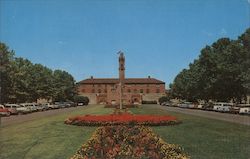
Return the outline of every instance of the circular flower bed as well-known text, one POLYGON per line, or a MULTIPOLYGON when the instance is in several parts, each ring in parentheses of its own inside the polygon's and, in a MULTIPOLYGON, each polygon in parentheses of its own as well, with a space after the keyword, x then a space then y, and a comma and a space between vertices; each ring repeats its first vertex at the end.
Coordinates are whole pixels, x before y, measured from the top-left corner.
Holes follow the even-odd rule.
POLYGON ((88 141, 87 143, 83 145, 71 159, 84 159, 93 158, 97 159, 110 158, 127 158, 132 159, 147 158, 158 159, 162 158, 169 159, 185 159, 189 158, 178 145, 168 144, 165 142, 155 134, 153 132, 150 128, 138 125, 136 126, 131 126, 121 125, 119 126, 107 126, 98 128, 93 135, 88 141))
POLYGON ((65 124, 69 124, 81 126, 99 126, 118 125, 142 125, 153 126, 170 125, 177 124, 181 122, 176 119, 176 117, 170 116, 166 116, 146 115, 135 115, 127 113, 122 113, 124 114, 119 114, 99 115, 89 115, 72 117, 65 120, 65 124))

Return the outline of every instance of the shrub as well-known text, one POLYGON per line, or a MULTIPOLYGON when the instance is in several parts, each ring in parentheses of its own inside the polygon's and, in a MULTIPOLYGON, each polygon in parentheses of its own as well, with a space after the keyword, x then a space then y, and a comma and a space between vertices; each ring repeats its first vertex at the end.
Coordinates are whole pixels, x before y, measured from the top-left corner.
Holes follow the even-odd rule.
POLYGON ((157 101, 142 101, 142 104, 157 104, 157 101))
POLYGON ((74 98, 74 102, 77 103, 83 103, 84 105, 88 105, 89 101, 89 98, 84 96, 75 96, 74 98))
POLYGON ((170 100, 170 98, 166 96, 162 96, 164 97, 160 97, 158 100, 161 105, 163 102, 169 102, 170 100))

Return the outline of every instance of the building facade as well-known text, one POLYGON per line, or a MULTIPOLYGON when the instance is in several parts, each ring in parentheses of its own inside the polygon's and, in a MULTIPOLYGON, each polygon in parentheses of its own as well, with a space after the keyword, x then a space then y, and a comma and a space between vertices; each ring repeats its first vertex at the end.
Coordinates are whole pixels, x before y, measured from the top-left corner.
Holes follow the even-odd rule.
POLYGON ((148 76, 148 78, 125 78, 125 59, 124 54, 120 51, 119 62, 119 78, 93 78, 92 76, 89 78, 81 81, 77 83, 78 94, 83 96, 87 96, 90 100, 90 104, 99 104, 118 105, 121 101, 123 105, 140 104, 144 101, 154 101, 158 102, 159 98, 165 95, 165 82, 159 80, 148 76))

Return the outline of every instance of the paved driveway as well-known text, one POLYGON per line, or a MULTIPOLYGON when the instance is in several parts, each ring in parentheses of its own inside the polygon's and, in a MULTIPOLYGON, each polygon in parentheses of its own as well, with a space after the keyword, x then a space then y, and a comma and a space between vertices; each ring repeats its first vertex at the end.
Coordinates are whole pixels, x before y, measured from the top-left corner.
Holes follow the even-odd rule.
MULTIPOLYGON (((220 120, 226 121, 234 123, 240 123, 238 124, 249 125, 250 127, 250 116, 241 115, 235 114, 222 113, 210 111, 206 111, 195 109, 189 109, 174 107, 169 107, 157 105, 156 107, 160 108, 158 109, 163 109, 169 111, 181 113, 191 115, 203 117, 220 120)), ((155 108, 155 105, 154 106, 155 108)))
POLYGON ((56 115, 65 113, 74 111, 80 109, 84 108, 79 106, 78 107, 74 107, 59 109, 50 110, 41 112, 36 112, 28 114, 20 115, 12 115, 8 117, 1 117, 0 125, 3 126, 9 125, 17 123, 21 123, 27 121, 33 120, 39 118, 43 118, 51 116, 55 116, 56 115))

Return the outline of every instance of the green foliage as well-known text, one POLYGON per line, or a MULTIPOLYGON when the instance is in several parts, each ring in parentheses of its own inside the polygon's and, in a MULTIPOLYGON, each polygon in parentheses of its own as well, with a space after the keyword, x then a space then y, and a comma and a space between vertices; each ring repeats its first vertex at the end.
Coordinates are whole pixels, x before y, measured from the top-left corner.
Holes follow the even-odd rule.
POLYGON ((238 40, 231 40, 228 38, 222 38, 217 41, 210 46, 206 46, 206 47, 202 49, 199 58, 189 65, 189 68, 181 71, 176 77, 171 87, 171 95, 178 98, 193 101, 200 99, 206 100, 208 101, 209 99, 221 101, 228 101, 232 99, 239 102, 250 92, 250 52, 249 48, 250 36, 250 27, 244 34, 240 36, 238 40))
POLYGON ((5 44, 0 42, 0 103, 4 103, 4 102, 8 101, 8 95, 10 90, 7 88, 9 88, 11 84, 10 82, 9 75, 10 63, 13 58, 14 54, 14 51, 9 49, 5 44))
POLYGON ((170 100, 171 99, 167 96, 162 96, 164 97, 160 97, 158 100, 161 105, 163 102, 169 102, 170 100))
POLYGON ((53 89, 54 87, 53 95, 53 99, 56 101, 65 101, 63 100, 67 99, 72 101, 75 94, 75 81, 73 77, 68 72, 60 70, 55 70, 53 74, 53 89))
POLYGON ((1 85, 2 91, 0 94, 0 98, 2 103, 6 103, 8 102, 12 103, 17 102, 17 103, 26 102, 33 102, 40 98, 46 99, 61 100, 72 100, 75 94, 75 82, 74 78, 70 74, 65 71, 57 70, 53 71, 50 69, 40 64, 34 64, 28 60, 23 58, 18 58, 14 57, 14 51, 10 51, 4 43, 0 43, 1 62, 1 85))
POLYGON ((74 96, 74 102, 79 103, 83 103, 84 105, 88 105, 89 101, 89 98, 84 96, 74 96))
POLYGON ((154 100, 150 101, 144 101, 143 99, 142 104, 157 104, 157 101, 154 100))

